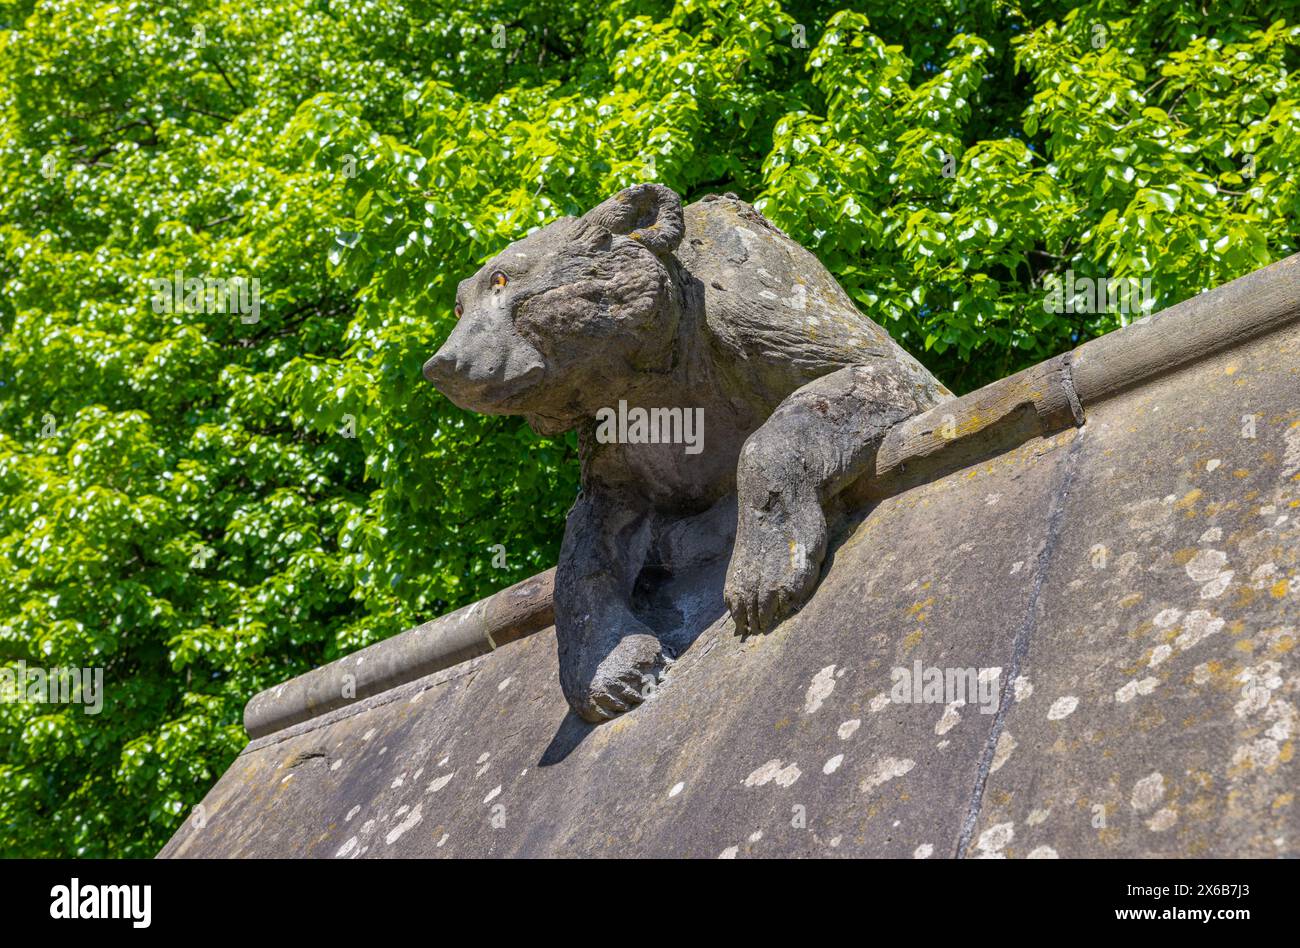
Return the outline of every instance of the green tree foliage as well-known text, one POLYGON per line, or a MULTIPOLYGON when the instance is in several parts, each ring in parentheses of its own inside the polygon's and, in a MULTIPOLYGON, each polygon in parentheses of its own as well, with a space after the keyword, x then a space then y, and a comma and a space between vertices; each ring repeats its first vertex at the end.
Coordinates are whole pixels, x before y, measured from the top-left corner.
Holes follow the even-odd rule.
POLYGON ((0 854, 152 856, 242 746, 241 707, 257 691, 550 566, 577 482, 573 442, 541 440, 516 421, 460 413, 422 381, 419 368, 450 330, 453 286, 509 240, 639 180, 661 180, 689 197, 733 189, 816 252, 864 308, 956 390, 966 391, 1122 324, 1126 315, 1046 313, 1043 281, 1053 275, 1148 277, 1159 308, 1295 252, 1300 201, 1300 98, 1290 85, 1300 39, 1295 7, 1285 2, 919 0, 905 4, 749 0, 607 1, 249 0, 0 0, 0 658, 6 666, 103 667, 105 709, 24 702, 0 703, 0 854), (187 277, 257 280, 258 312, 160 307, 155 281, 187 277))

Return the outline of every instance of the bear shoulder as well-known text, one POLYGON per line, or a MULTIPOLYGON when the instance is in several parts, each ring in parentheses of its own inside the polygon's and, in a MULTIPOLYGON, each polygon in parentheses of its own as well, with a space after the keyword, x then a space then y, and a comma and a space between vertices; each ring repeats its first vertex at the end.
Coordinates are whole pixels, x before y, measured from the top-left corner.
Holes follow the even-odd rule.
POLYGON ((873 321, 861 312, 818 259, 747 203, 729 194, 708 196, 684 208, 684 236, 676 255, 682 266, 700 286, 708 331, 721 357, 781 396, 816 378, 844 367, 886 359, 900 362, 921 380, 933 377, 873 321))

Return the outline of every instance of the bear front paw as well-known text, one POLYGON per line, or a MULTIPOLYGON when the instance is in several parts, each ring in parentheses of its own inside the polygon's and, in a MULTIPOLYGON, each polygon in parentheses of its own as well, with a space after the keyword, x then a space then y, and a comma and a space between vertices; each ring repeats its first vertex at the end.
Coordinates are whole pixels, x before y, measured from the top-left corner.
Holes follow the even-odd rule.
POLYGON ((723 593, 739 634, 759 634, 769 631, 793 610, 804 603, 815 588, 827 547, 827 525, 821 505, 814 492, 788 478, 782 484, 771 477, 741 475, 737 535, 723 593))

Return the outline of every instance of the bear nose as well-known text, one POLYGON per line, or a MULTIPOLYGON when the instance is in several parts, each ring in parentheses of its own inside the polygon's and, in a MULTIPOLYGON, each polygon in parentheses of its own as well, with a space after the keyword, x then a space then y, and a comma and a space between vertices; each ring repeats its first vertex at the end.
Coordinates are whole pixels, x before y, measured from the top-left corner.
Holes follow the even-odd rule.
POLYGON ((423 375, 430 382, 438 386, 455 378, 460 368, 458 360, 454 354, 444 351, 439 351, 426 362, 423 367, 423 375))

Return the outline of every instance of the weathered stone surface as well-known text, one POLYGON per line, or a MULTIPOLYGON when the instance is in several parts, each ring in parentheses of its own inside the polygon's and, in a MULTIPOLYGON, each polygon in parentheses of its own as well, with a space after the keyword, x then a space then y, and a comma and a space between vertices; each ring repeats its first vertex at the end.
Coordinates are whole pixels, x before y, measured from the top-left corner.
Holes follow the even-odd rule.
POLYGON ((1300 340, 1294 329, 1216 357, 1094 409, 1070 464, 1068 493, 1062 499, 1041 597, 1020 668, 1023 700, 1011 704, 1002 726, 1016 747, 1003 766, 989 777, 969 852, 978 855, 980 838, 1006 838, 996 850, 1017 857, 1048 846, 1063 856, 1218 855, 1294 856, 1299 848, 1294 744, 1300 724, 1296 706, 1300 685, 1294 649, 1300 614, 1300 340))
MULTIPOLYGON (((569 713, 557 687, 553 629, 253 741, 164 850, 163 856, 722 855, 984 856, 1300 855, 1294 748, 1300 676, 1294 649, 1300 604, 1300 327, 1243 301, 1236 326, 1209 313, 1218 328, 1197 361, 1171 344, 1177 333, 1159 328, 1154 362, 1121 361, 1141 378, 1130 386, 1095 362, 1079 392, 1088 423, 1070 428, 1069 371, 1057 360, 954 407, 959 457, 978 461, 955 471, 932 435, 942 418, 917 418, 894 429, 907 447, 889 451, 890 482, 911 484, 917 456, 928 479, 880 502, 830 553, 825 577, 804 609, 766 636, 736 637, 730 619, 718 619, 686 649, 654 694, 632 714, 595 727, 569 713), (891 672, 917 663, 942 670, 999 668, 997 714, 968 703, 893 703, 891 672), (995 441, 980 441, 978 425, 994 425, 995 441), (1258 337, 1257 315, 1273 333, 1258 337)), ((1294 260, 1271 268, 1289 289, 1274 300, 1280 313, 1295 311, 1294 260)), ((1122 354, 1124 330, 1105 345, 1122 354)))
POLYGON ((985 465, 884 502, 834 554, 835 563, 809 606, 770 635, 741 639, 724 619, 698 639, 651 698, 633 714, 597 727, 565 714, 549 631, 521 640, 457 669, 391 692, 382 702, 292 735, 254 743, 204 802, 206 826, 183 828, 164 855, 641 855, 800 854, 908 856, 924 845, 939 855, 952 855, 993 718, 974 707, 887 703, 891 669, 898 666, 1004 667, 1035 582, 1034 562, 1060 472, 1056 461, 1074 436, 1072 430, 1047 441, 1036 441, 985 465))

